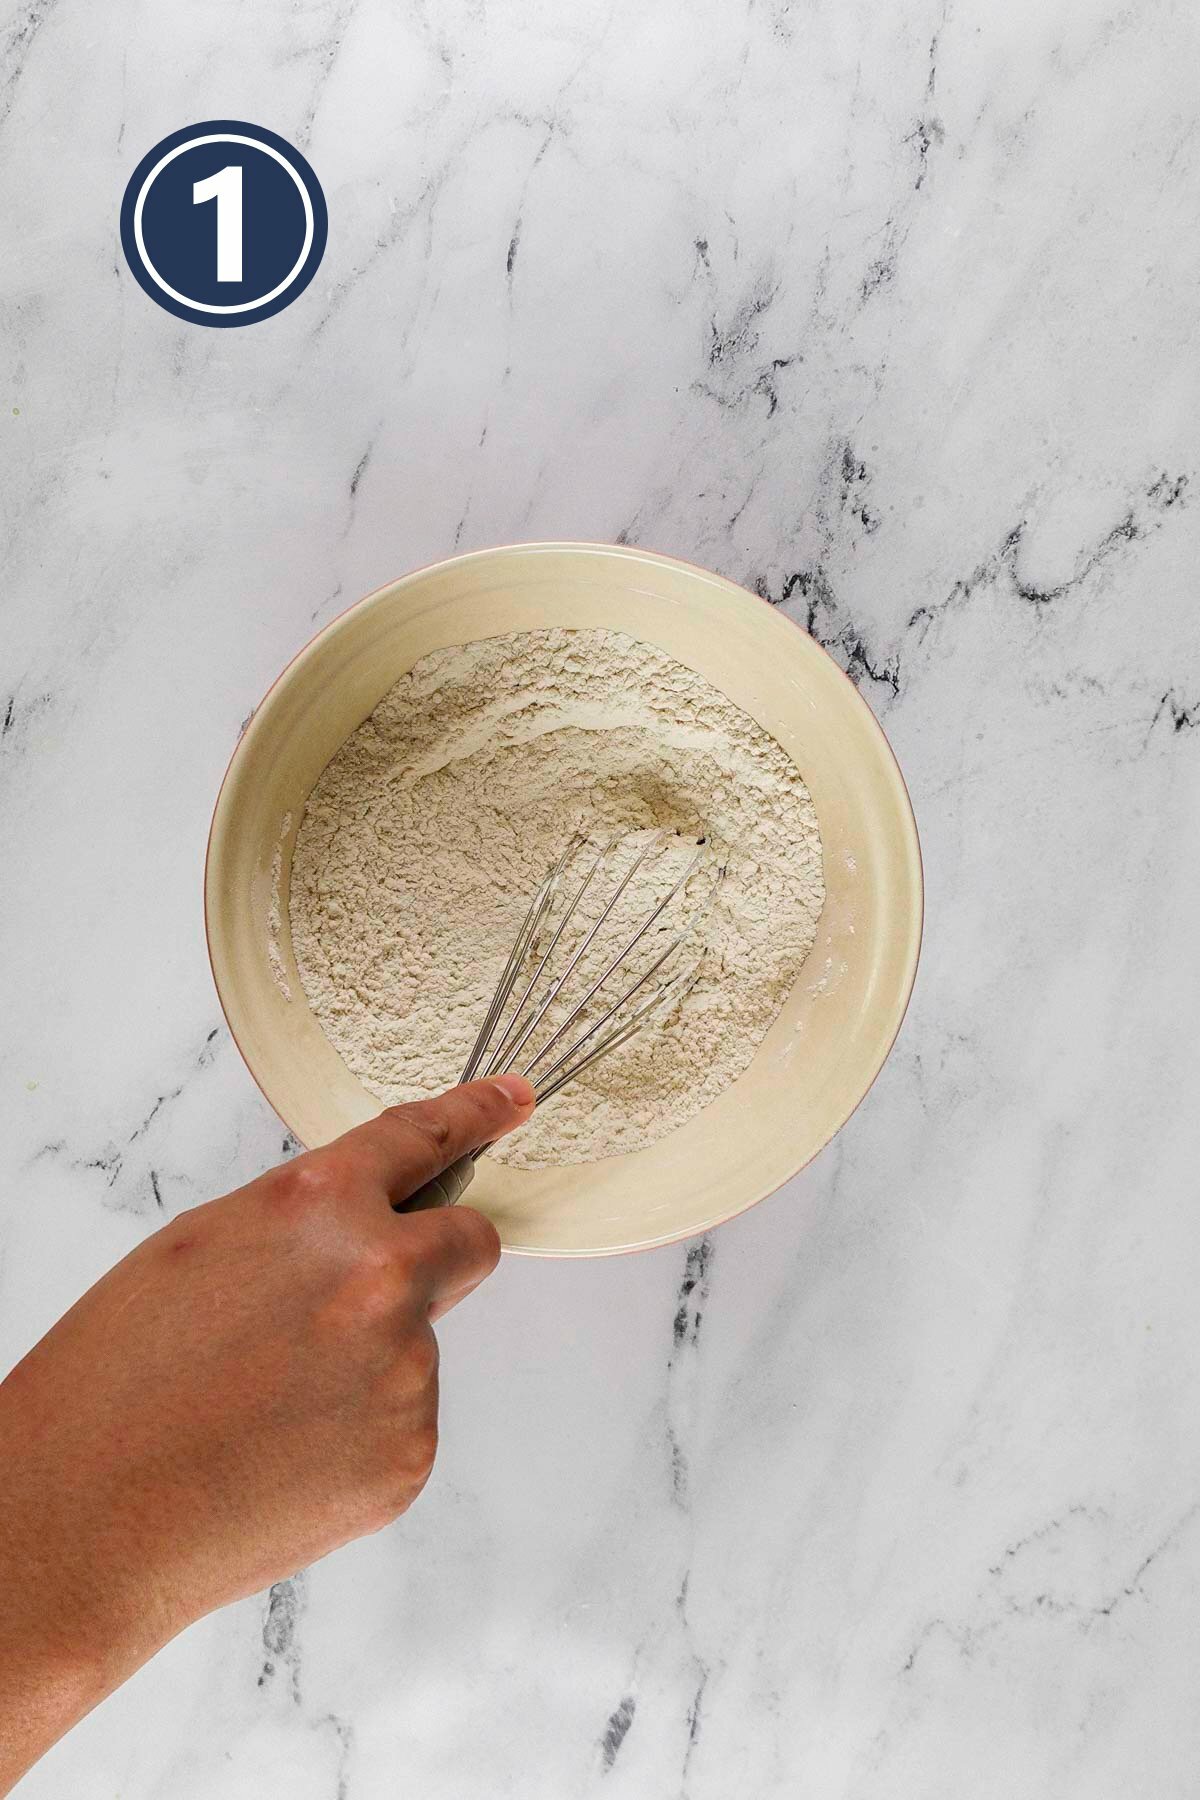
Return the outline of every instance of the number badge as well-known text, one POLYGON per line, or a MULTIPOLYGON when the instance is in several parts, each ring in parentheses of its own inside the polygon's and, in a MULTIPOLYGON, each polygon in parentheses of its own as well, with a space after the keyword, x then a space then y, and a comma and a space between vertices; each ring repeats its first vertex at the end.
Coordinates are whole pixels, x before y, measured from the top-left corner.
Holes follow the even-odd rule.
POLYGON ((294 147, 263 127, 224 119, 193 125, 166 137, 142 158, 128 182, 121 209, 121 242, 131 271, 148 295, 169 312, 197 324, 222 327, 250 324, 274 315, 295 300, 312 279, 325 249, 328 226, 326 201, 312 168, 294 147))

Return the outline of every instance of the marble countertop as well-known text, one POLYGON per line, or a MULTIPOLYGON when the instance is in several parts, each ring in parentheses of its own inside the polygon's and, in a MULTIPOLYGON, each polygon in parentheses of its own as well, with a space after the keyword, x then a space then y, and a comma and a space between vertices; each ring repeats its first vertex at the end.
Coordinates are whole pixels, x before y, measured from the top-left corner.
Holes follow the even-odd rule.
POLYGON ((429 1490, 397 1526, 190 1630, 56 1749, 19 1790, 31 1800, 485 1800, 589 1797, 1108 1800, 1196 1793, 1200 1491, 1196 1055, 1200 751, 1197 11, 1184 1, 863 2, 614 0, 606 6, 369 0, 184 8, 16 0, 0 38, 5 618, 0 666, 0 836, 5 844, 1 1344, 6 1367, 114 1260, 178 1210, 245 1179, 290 1149, 224 1030, 204 954, 200 878, 210 807, 239 726, 294 648, 361 592, 453 549, 537 536, 618 539, 681 554, 760 590, 809 627, 859 683, 903 762, 924 840, 927 944, 908 1023, 875 1090, 832 1147, 783 1193, 702 1243, 593 1265, 514 1261, 444 1328, 444 1451, 429 1490), (330 244, 313 286, 282 315, 239 332, 197 329, 153 307, 119 258, 116 212, 131 167, 166 132, 211 116, 254 119, 304 148, 329 197, 330 244))

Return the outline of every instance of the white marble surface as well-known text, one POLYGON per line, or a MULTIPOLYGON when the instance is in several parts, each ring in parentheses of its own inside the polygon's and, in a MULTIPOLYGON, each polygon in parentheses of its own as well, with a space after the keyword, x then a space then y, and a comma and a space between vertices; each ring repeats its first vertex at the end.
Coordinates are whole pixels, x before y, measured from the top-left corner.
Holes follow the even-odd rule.
POLYGON ((707 1245, 579 1267, 514 1261, 444 1329, 445 1451, 426 1497, 397 1527, 190 1631, 62 1744, 21 1788, 30 1800, 484 1800, 588 1797, 1108 1800, 1195 1795, 1200 1774, 1197 1114, 1200 450, 1198 15, 1190 0, 896 0, 586 0, 302 0, 186 7, 27 0, 5 6, 0 101, 4 621, 0 666, 0 837, 4 841, 0 1352, 10 1363, 96 1275, 166 1216, 251 1174, 286 1148, 220 1023, 201 933, 201 863, 211 802, 242 719, 313 625, 402 570, 462 547, 531 536, 624 538, 702 561, 783 601, 856 676, 903 760, 924 838, 929 902, 925 957, 907 1027, 871 1098, 814 1168, 707 1245), (164 133, 213 115, 256 119, 305 147, 330 199, 330 247, 312 288, 283 316, 242 331, 204 332, 154 308, 115 252, 117 205, 131 166, 164 133))

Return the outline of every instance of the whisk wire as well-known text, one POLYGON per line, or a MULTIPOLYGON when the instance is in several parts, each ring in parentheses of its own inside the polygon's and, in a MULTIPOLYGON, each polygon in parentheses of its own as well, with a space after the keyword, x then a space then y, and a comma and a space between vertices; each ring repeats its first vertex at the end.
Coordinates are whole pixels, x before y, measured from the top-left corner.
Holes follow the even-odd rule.
MULTIPOLYGON (((507 1041, 512 1029, 512 1024, 489 1063, 485 1074, 497 1073, 502 1059, 514 1061, 556 999, 593 942, 633 877, 651 852, 658 847, 668 834, 659 829, 635 857, 601 911, 572 954, 563 972, 550 984, 549 991, 536 1007, 528 1022, 512 1044, 507 1041)), ((619 837, 606 845, 588 877, 618 843, 619 837)))
POLYGON ((517 980, 568 861, 585 838, 582 833, 575 833, 556 864, 551 866, 533 897, 493 996, 488 1011, 463 1070, 460 1082, 465 1083, 473 1079, 517 980))
MULTIPOLYGON (((704 855, 702 849, 693 858, 669 892, 659 901, 652 912, 613 958, 603 972, 529 1063, 520 1071, 527 1076, 544 1059, 580 1016, 617 968, 624 964, 633 950, 699 868, 704 855)), ((635 994, 675 951, 699 921, 699 913, 676 936, 673 942, 639 979, 616 1002, 579 1042, 584 1042, 635 994)), ((722 879, 719 873, 713 892, 722 879)))
MULTIPOLYGON (((688 984, 679 998, 683 997, 699 977, 700 963, 692 969, 679 974, 660 986, 629 1018, 604 1038, 587 1054, 547 1085, 535 1084, 538 1104, 542 1104, 579 1075, 585 1069, 604 1055, 627 1042, 650 1022, 650 1016, 660 1008, 664 1015, 675 1004, 676 990, 688 984)), ((566 1054, 573 1057, 578 1046, 566 1054)))
MULTIPOLYGON (((572 919, 607 861, 626 838, 614 836, 600 845, 556 920, 544 948, 539 947, 568 868, 590 840, 587 831, 578 829, 534 893, 463 1071, 462 1081, 515 1066, 639 870, 672 834, 662 827, 651 832, 632 858, 567 958, 562 973, 553 973, 553 958, 572 919), (531 960, 533 966, 505 1023, 505 1014, 531 960)), ((719 866, 705 896, 649 965, 606 1006, 603 989, 617 971, 627 967, 634 951, 696 874, 705 860, 705 833, 695 854, 588 987, 585 993, 523 1065, 521 1072, 531 1080, 539 1105, 603 1055, 623 1045, 694 986, 703 964, 703 952, 692 969, 662 979, 639 1005, 632 1004, 699 928, 713 906, 727 870, 719 866), (604 1010, 588 1025, 585 1015, 598 994, 604 1010)))
MULTIPOLYGON (((517 1027, 529 999, 568 925, 601 865, 620 839, 614 837, 599 850, 582 882, 564 913, 538 962, 498 1044, 493 1050, 486 1074, 494 1073, 509 1055, 509 1041, 517 1027)), ((536 930, 530 940, 530 949, 536 946, 536 930)), ((587 840, 579 833, 576 849, 587 840)), ((521 1047, 519 1043, 511 1054, 515 1055, 521 1047)), ((536 1027, 537 1017, 531 1023, 536 1027)))

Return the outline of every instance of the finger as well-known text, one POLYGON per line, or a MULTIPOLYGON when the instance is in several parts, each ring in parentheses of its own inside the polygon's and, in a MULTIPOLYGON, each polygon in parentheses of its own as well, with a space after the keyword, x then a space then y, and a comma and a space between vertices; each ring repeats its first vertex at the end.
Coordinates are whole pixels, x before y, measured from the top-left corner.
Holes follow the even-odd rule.
POLYGON ((436 1098, 388 1108, 375 1119, 356 1128, 337 1141, 336 1148, 368 1167, 395 1205, 469 1151, 499 1138, 529 1118, 534 1106, 533 1086, 520 1075, 505 1075, 456 1087, 436 1098))
POLYGON ((403 1251, 406 1276, 416 1290, 431 1319, 437 1319, 476 1288, 495 1268, 500 1256, 500 1239, 492 1222, 470 1207, 459 1206, 406 1215, 396 1221, 403 1251))

